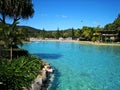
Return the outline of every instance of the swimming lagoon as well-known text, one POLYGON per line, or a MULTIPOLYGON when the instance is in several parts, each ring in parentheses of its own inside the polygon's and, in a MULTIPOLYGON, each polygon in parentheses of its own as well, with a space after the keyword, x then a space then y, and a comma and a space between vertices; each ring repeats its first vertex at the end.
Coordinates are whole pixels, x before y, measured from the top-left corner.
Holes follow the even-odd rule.
POLYGON ((72 42, 57 42, 41 41, 43 42, 38 42, 26 43, 21 47, 29 51, 30 54, 35 55, 43 59, 52 65, 55 69, 55 75, 52 83, 48 90, 120 90, 120 47, 118 46, 103 46, 95 45, 83 44, 72 42))

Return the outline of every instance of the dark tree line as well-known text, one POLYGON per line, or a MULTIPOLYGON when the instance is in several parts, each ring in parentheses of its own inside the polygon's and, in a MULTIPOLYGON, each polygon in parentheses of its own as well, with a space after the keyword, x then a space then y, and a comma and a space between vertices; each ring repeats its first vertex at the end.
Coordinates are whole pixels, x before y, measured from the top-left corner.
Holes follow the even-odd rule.
POLYGON ((91 40, 93 36, 93 32, 94 34, 97 30, 101 30, 103 28, 97 27, 91 27, 85 26, 81 29, 80 28, 76 29, 72 28, 66 30, 62 30, 58 29, 53 31, 46 31, 45 29, 41 30, 33 31, 29 32, 29 37, 44 38, 42 39, 48 38, 52 38, 59 39, 61 37, 65 38, 72 37, 70 38, 75 39, 80 38, 80 37, 85 39, 86 40, 91 40))

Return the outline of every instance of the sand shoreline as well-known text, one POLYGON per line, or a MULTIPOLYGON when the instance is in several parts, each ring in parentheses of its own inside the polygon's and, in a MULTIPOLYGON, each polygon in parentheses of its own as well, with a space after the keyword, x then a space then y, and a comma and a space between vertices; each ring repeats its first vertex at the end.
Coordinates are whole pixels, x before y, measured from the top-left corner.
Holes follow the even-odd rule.
POLYGON ((88 44, 101 46, 105 45, 106 47, 106 45, 109 46, 120 46, 120 43, 114 43, 116 42, 111 43, 113 42, 109 43, 98 42, 86 41, 80 41, 81 44, 88 44))
POLYGON ((82 44, 86 44, 97 45, 101 45, 99 46, 103 45, 114 46, 120 46, 120 42, 115 42, 107 43, 99 42, 85 41, 71 40, 65 40, 51 39, 47 39, 43 40, 43 39, 38 40, 40 39, 34 40, 36 39, 29 41, 31 42, 35 42, 39 41, 37 42, 44 41, 48 41, 61 42, 73 42, 82 44))

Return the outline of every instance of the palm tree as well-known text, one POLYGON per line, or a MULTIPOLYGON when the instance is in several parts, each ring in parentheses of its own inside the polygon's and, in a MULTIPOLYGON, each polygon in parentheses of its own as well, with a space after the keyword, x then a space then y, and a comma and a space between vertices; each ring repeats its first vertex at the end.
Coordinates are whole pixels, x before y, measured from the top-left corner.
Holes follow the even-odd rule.
POLYGON ((23 40, 27 37, 25 37, 26 33, 25 34, 23 30, 16 27, 19 22, 14 22, 14 24, 10 25, 3 24, 5 25, 4 28, 5 31, 3 41, 4 39, 6 47, 10 48, 10 58, 12 61, 12 55, 13 57, 12 52, 13 48, 16 48, 18 44, 21 45, 23 44, 23 40))
POLYGON ((0 13, 2 17, 0 19, 2 22, 6 23, 5 18, 6 20, 6 16, 8 16, 13 19, 13 23, 14 21, 18 21, 20 19, 28 19, 28 18, 33 16, 34 11, 32 1, 30 0, 0 0, 0 13))
MULTIPOLYGON (((0 0, 0 16, 1 14, 0 20, 2 23, 2 31, 4 36, 4 40, 7 46, 10 46, 11 50, 13 45, 22 44, 21 39, 24 37, 20 37, 25 35, 20 35, 24 33, 21 32, 21 30, 16 29, 17 23, 18 25, 18 20, 23 19, 28 19, 28 18, 33 16, 34 11, 32 1, 30 0, 0 0), (6 17, 11 17, 9 18, 13 19, 12 25, 7 25, 6 22, 6 17)), ((10 52, 12 53, 12 51, 10 52)), ((12 54, 10 55, 12 56, 12 54)), ((12 57, 10 58, 12 59, 12 57)))

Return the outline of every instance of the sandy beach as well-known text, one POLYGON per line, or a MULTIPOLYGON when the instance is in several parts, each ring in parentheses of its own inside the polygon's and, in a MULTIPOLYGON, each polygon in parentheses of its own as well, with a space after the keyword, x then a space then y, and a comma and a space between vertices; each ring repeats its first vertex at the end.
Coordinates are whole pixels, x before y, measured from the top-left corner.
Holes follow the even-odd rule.
POLYGON ((79 41, 79 43, 84 44, 85 44, 98 45, 102 45, 115 46, 120 46, 120 42, 114 42, 108 43, 98 42, 86 41, 79 41))
POLYGON ((65 40, 51 39, 41 39, 33 38, 35 39, 31 39, 30 42, 37 41, 49 41, 62 42, 73 42, 82 44, 86 44, 97 45, 103 45, 116 46, 120 46, 120 42, 112 42, 108 43, 98 42, 86 41, 72 40, 65 40))

